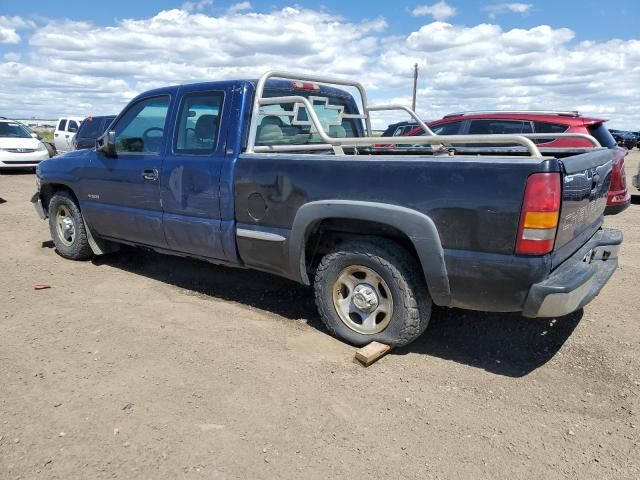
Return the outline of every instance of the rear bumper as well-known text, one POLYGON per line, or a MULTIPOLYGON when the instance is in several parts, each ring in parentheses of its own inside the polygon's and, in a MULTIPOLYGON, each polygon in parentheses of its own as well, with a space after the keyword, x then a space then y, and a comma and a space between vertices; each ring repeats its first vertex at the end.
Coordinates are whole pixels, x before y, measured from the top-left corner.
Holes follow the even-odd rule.
POLYGON ((617 258, 619 247, 622 242, 622 232, 614 229, 604 229, 598 231, 585 245, 556 269, 544 280, 531 286, 523 308, 523 315, 527 317, 557 317, 571 313, 581 308, 592 300, 601 290, 616 270, 618 263, 617 258))

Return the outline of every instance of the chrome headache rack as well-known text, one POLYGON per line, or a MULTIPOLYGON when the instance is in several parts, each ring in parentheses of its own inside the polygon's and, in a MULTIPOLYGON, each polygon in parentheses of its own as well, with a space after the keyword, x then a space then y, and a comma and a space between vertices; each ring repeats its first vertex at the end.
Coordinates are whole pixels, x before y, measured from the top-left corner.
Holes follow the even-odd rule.
POLYGON ((594 148, 601 148, 600 142, 590 135, 575 133, 506 134, 464 135, 436 135, 419 117, 412 109, 401 105, 382 105, 370 106, 367 101, 366 91, 361 83, 352 81, 313 75, 297 74, 279 71, 268 71, 260 77, 257 83, 253 105, 246 152, 250 153, 295 152, 332 149, 336 155, 345 155, 343 147, 373 146, 377 144, 423 144, 427 145, 466 144, 517 144, 526 148, 531 157, 542 157, 541 151, 531 139, 580 138, 590 141, 594 148), (289 80, 296 82, 311 82, 328 85, 336 85, 358 89, 362 106, 362 114, 343 114, 341 118, 358 118, 364 120, 366 136, 361 137, 331 137, 324 128, 315 111, 311 102, 306 97, 299 95, 292 95, 277 97, 263 97, 267 81, 273 78, 289 80), (264 146, 256 145, 256 139, 260 118, 260 106, 277 104, 288 103, 302 105, 306 110, 315 131, 324 143, 295 145, 272 145, 264 146), (373 137, 369 112, 396 110, 407 112, 427 134, 420 136, 373 137))

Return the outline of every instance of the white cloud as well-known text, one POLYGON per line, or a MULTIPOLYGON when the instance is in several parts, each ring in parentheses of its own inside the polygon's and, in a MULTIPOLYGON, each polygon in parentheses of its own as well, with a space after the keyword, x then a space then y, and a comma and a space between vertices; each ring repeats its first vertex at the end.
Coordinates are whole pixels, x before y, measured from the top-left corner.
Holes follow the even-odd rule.
POLYGON ((9 28, 20 29, 35 28, 35 23, 29 20, 24 19, 21 17, 16 16, 12 17, 4 16, 0 16, 0 27, 5 27, 9 28))
POLYGON ((431 16, 434 20, 439 21, 443 21, 456 15, 456 9, 448 4, 444 1, 439 1, 438 3, 431 5, 426 5, 418 6, 413 9, 411 13, 414 16, 431 16))
POLYGON ((9 52, 5 54, 4 55, 4 59, 8 62, 17 62, 20 60, 21 56, 21 55, 15 52, 9 52))
POLYGON ((241 1, 243 2, 236 3, 231 5, 227 10, 227 14, 232 15, 245 11, 250 10, 253 8, 250 2, 248 1, 241 1))
MULTIPOLYGON (((35 30, 21 58, 6 54, 0 65, 0 104, 8 115, 57 117, 62 114, 116 114, 135 94, 162 85, 235 78, 256 78, 267 69, 280 69, 347 77, 362 81, 368 89, 372 103, 387 103, 394 99, 410 104, 413 63, 420 64, 418 110, 425 119, 434 119, 452 111, 499 108, 584 110, 589 114, 613 119, 617 127, 640 128, 640 112, 637 108, 637 86, 640 82, 640 40, 577 41, 572 30, 541 25, 528 29, 503 30, 498 24, 458 25, 434 21, 404 35, 388 34, 384 19, 351 22, 322 10, 289 7, 267 12, 237 11, 216 16, 180 9, 163 11, 147 19, 123 19, 104 26, 78 21, 54 21, 35 30)), ((375 126, 405 118, 403 114, 376 114, 375 126)))
POLYGON ((21 38, 19 34, 17 33, 15 29, 0 27, 0 44, 16 44, 20 42, 21 38))
POLYGON ((17 44, 21 42, 21 37, 18 33, 17 30, 21 29, 34 28, 35 24, 32 22, 16 16, 12 17, 4 16, 0 16, 0 44, 17 44))
POLYGON ((487 5, 482 9, 488 12, 490 18, 497 18, 495 16, 509 13, 526 14, 530 11, 533 5, 526 3, 497 3, 487 5))
POLYGON ((188 12, 200 12, 212 6, 213 4, 213 0, 200 0, 198 1, 189 1, 182 4, 181 9, 188 12))

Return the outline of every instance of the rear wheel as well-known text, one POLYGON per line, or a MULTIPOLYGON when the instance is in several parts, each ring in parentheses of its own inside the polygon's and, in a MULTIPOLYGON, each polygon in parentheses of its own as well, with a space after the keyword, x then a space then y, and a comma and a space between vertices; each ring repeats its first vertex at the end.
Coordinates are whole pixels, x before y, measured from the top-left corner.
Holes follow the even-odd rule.
POLYGON ((85 260, 94 256, 88 241, 86 229, 78 206, 72 195, 65 191, 59 191, 54 194, 49 203, 49 225, 53 241, 59 254, 66 258, 76 260, 85 260))
POLYGON ((376 341, 395 346, 406 345, 420 336, 426 329, 430 318, 432 303, 425 283, 415 258, 400 245, 384 239, 343 243, 336 250, 324 256, 317 270, 314 285, 316 302, 323 321, 332 334, 352 344, 360 346, 376 341))

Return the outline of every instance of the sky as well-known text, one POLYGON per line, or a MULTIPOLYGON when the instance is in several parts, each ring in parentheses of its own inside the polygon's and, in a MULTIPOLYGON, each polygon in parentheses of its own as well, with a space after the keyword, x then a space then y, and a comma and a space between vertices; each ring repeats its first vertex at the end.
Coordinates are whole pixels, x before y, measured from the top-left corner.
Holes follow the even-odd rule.
MULTIPOLYGON (((367 88, 370 102, 411 104, 413 64, 420 65, 416 111, 428 121, 456 111, 494 109, 578 110, 586 115, 609 119, 610 128, 640 130, 640 0, 537 0, 509 2, 487 0, 391 1, 305 0, 291 1, 156 0, 152 1, 116 0, 101 2, 90 0, 0 0, 0 115, 15 118, 56 118, 63 115, 117 114, 131 98, 148 89, 166 85, 237 78, 256 78, 266 70, 274 69, 337 76, 361 81, 367 88)), ((383 112, 374 115, 374 126, 381 129, 388 123, 405 119, 400 113, 383 112)))

